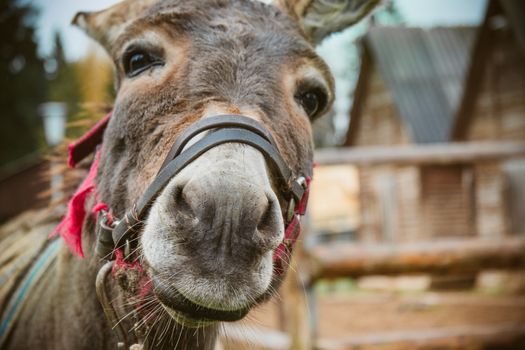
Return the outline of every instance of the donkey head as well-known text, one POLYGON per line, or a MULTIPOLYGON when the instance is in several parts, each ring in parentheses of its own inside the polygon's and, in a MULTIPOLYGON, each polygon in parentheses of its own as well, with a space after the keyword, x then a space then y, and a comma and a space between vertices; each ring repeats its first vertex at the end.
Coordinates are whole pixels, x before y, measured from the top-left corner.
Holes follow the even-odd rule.
MULTIPOLYGON (((367 14, 378 1, 352 0, 279 0, 273 4, 247 0, 127 0, 104 11, 78 14, 73 21, 105 47, 114 60, 117 94, 113 114, 104 138, 104 144, 97 181, 98 196, 119 216, 142 194, 154 177, 176 137, 189 125, 200 119, 222 114, 241 114, 257 120, 271 132, 282 156, 295 174, 310 174, 312 165, 311 122, 327 111, 333 100, 333 80, 326 65, 316 54, 313 46, 327 35, 354 23, 367 14)), ((273 281, 272 253, 283 239, 284 199, 276 194, 274 175, 260 152, 253 147, 229 142, 207 151, 172 179, 153 203, 140 238, 141 261, 152 281, 155 295, 171 316, 177 317, 177 307, 183 303, 193 305, 196 313, 185 312, 184 319, 222 320, 222 311, 247 310, 277 287, 273 281), (198 308, 215 311, 207 315, 197 312, 198 308)))

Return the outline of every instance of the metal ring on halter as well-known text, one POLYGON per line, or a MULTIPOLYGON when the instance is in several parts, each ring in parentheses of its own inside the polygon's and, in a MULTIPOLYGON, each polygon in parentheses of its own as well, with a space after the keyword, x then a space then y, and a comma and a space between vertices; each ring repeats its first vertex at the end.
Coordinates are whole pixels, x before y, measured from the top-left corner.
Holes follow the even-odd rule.
POLYGON ((128 257, 131 253, 131 247, 130 240, 128 239, 126 239, 124 247, 124 259, 127 259, 128 257))
MULTIPOLYGON (((293 219, 296 209, 297 204, 298 204, 301 199, 301 198, 296 199, 292 195, 292 197, 289 202, 287 209, 286 217, 287 223, 290 223, 293 219)), ((298 185, 302 187, 304 190, 306 187, 306 178, 302 176, 295 180, 293 185, 298 185)))
POLYGON ((107 294, 106 283, 107 277, 112 270, 115 261, 108 261, 102 266, 97 274, 96 279, 96 291, 98 299, 101 305, 105 315, 107 319, 110 324, 111 328, 115 330, 118 338, 118 342, 117 349, 124 349, 128 347, 128 343, 125 330, 123 328, 122 324, 119 322, 117 314, 110 301, 107 294))
POLYGON ((117 220, 110 220, 109 214, 110 213, 104 210, 101 212, 102 219, 100 220, 100 224, 104 229, 111 230, 115 228, 119 223, 119 221, 117 220), (111 222, 111 223, 108 222, 112 221, 111 222))

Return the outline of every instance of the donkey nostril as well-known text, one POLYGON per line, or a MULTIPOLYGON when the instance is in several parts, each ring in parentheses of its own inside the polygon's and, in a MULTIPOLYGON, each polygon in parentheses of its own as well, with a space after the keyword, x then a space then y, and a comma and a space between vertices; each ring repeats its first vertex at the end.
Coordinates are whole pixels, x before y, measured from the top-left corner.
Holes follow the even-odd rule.
POLYGON ((175 214, 180 215, 180 214, 184 214, 187 216, 194 216, 194 212, 189 202, 188 201, 184 192, 184 186, 180 185, 175 188, 174 195, 174 206, 175 214))
POLYGON ((261 247, 268 250, 272 250, 276 248, 280 241, 281 223, 279 219, 279 207, 278 203, 274 198, 268 197, 267 205, 265 210, 261 216, 257 225, 257 236, 261 241, 262 245, 261 247))
POLYGON ((263 213, 259 219, 259 221, 257 225, 257 230, 260 231, 267 231, 272 229, 273 225, 274 218, 272 217, 273 211, 272 207, 273 205, 271 201, 269 200, 263 213))

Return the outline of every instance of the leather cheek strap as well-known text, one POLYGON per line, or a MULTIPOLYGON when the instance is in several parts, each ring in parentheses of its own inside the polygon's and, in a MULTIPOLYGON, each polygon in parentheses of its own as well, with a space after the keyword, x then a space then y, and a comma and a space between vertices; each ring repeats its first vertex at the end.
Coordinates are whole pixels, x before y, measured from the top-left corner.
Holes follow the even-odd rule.
MULTIPOLYGON (((182 137, 182 141, 174 144, 165 164, 149 187, 133 208, 128 211, 113 230, 112 235, 114 247, 121 248, 131 236, 138 231, 152 204, 171 179, 189 164, 210 149, 224 143, 242 143, 256 148, 263 154, 275 177, 280 192, 288 202, 293 198, 296 202, 302 198, 304 191, 303 186, 297 186, 292 178, 292 172, 286 164, 277 150, 272 143, 273 139, 263 136, 258 132, 254 132, 252 126, 248 127, 244 125, 234 124, 242 128, 231 128, 216 120, 210 120, 216 118, 222 121, 223 116, 204 119, 203 121, 209 121, 192 129, 182 137), (210 128, 220 128, 206 135, 181 153, 179 152, 192 136, 210 128)), ((249 119, 250 118, 235 116, 235 118, 249 119)), ((257 130, 261 129, 257 126, 257 130)))

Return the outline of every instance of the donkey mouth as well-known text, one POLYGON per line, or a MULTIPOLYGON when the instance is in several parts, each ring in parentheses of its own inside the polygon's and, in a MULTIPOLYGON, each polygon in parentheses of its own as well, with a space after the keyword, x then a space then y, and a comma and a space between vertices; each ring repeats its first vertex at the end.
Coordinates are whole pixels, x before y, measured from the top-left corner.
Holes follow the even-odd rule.
POLYGON ((172 290, 166 291, 161 288, 155 288, 155 295, 169 315, 178 322, 187 325, 192 325, 190 324, 201 325, 221 321, 231 322, 239 320, 246 316, 250 309, 250 305, 236 310, 222 310, 206 307, 193 302, 176 290, 172 290))

